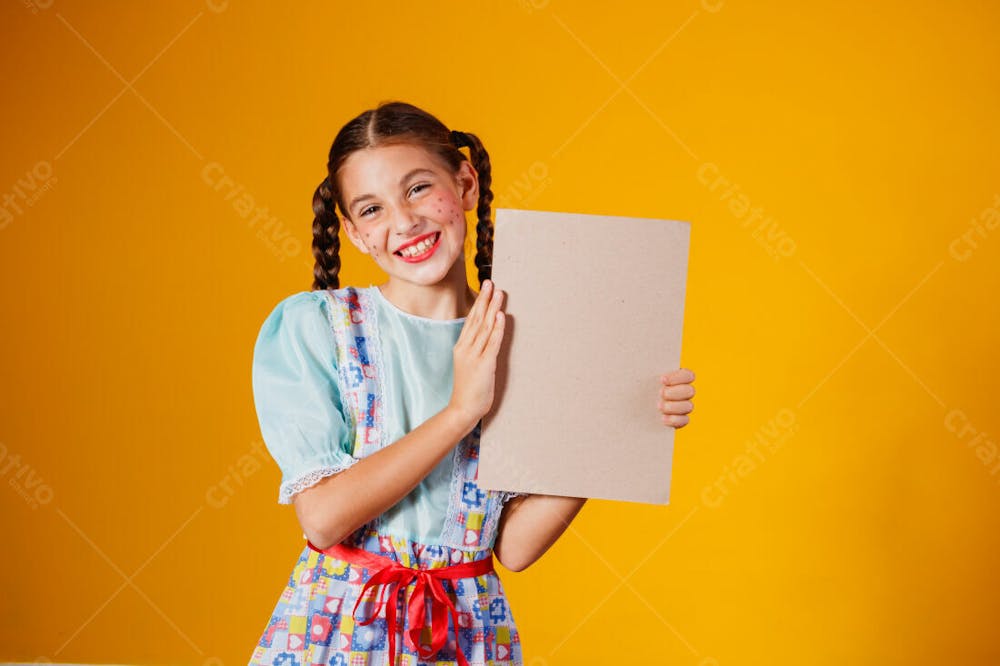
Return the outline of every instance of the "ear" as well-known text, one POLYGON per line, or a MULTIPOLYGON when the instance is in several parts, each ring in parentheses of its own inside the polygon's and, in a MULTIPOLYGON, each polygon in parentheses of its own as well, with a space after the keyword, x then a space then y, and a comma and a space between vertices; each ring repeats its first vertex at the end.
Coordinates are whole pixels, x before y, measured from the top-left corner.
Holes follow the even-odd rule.
POLYGON ((479 193, 479 182, 478 173, 468 160, 463 160, 456 175, 456 181, 460 192, 464 210, 468 211, 476 209, 478 205, 479 193))
POLYGON ((342 215, 343 228, 349 239, 356 248, 361 252, 365 254, 369 254, 369 251, 361 236, 352 220, 342 215))

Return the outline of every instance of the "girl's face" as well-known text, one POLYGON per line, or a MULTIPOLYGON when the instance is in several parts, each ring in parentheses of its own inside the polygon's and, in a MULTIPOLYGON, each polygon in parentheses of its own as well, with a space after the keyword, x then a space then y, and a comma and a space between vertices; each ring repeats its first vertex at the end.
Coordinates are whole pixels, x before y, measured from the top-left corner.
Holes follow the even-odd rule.
POLYGON ((421 146, 403 143, 356 151, 344 161, 339 176, 345 211, 344 228, 353 244, 362 252, 370 255, 391 278, 421 285, 436 285, 451 275, 465 284, 464 245, 466 234, 465 211, 476 208, 478 197, 478 177, 470 162, 463 161, 458 174, 453 174, 434 156, 421 146), (453 267, 461 260, 460 271, 453 271, 453 267))

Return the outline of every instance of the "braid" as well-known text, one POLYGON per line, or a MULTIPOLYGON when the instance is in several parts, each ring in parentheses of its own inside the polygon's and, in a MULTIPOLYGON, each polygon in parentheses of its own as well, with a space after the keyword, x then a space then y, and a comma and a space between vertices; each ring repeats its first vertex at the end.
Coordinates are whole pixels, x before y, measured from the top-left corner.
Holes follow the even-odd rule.
MULTIPOLYGON (((476 234, 477 250, 475 260, 480 285, 492 275, 494 225, 491 218, 491 207, 493 200, 491 166, 489 156, 481 141, 473 134, 451 131, 437 118, 416 106, 399 101, 381 102, 377 108, 366 110, 343 126, 333 141, 327 160, 327 176, 315 191, 312 204, 314 213, 312 250, 315 259, 312 290, 339 289, 339 272, 341 267, 339 234, 341 223, 336 211, 338 206, 344 212, 339 189, 338 174, 349 156, 359 150, 401 143, 418 145, 439 158, 453 174, 457 174, 463 161, 468 160, 478 174, 478 196, 476 234), (468 158, 459 150, 461 146, 470 148, 468 158)), ((467 242, 472 239, 468 233, 467 242)))
POLYGON ((471 163, 478 173, 479 181, 479 199, 477 209, 477 223, 476 227, 477 243, 477 252, 475 259, 480 285, 486 279, 492 278, 493 241, 494 226, 491 217, 491 205, 494 197, 491 189, 492 179, 490 158, 481 141, 476 135, 469 133, 464 133, 470 153, 471 163))
POLYGON ((339 289, 339 272, 341 265, 339 253, 340 249, 340 241, 339 237, 340 221, 335 210, 335 196, 330 184, 330 179, 328 175, 315 190, 312 207, 314 212, 312 249, 315 260, 313 272, 314 278, 312 290, 339 289))

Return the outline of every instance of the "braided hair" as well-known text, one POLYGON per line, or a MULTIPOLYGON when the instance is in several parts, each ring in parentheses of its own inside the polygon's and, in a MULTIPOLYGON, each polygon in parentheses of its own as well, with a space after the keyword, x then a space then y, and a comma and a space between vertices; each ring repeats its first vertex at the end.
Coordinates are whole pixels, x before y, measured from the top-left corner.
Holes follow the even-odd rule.
POLYGON ((449 130, 445 125, 430 113, 404 102, 389 101, 365 111, 343 126, 335 138, 329 153, 326 176, 316 189, 313 198, 314 221, 312 250, 315 259, 312 290, 338 289, 341 264, 339 232, 341 223, 335 209, 345 210, 337 174, 348 156, 357 150, 399 143, 415 143, 421 145, 444 161, 453 172, 457 172, 463 160, 469 160, 478 174, 479 194, 477 210, 475 265, 480 283, 491 277, 494 226, 490 215, 493 196, 490 158, 480 139, 474 134, 449 130), (470 149, 468 158, 460 150, 461 146, 470 149))

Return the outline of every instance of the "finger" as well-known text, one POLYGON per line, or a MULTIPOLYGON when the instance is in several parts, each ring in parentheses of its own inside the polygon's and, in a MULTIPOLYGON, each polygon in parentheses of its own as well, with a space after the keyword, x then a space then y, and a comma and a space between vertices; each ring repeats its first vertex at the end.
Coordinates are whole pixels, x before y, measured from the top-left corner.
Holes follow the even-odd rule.
POLYGON ((675 429, 683 427, 689 423, 689 419, 687 416, 677 415, 663 415, 662 420, 664 424, 675 427, 675 429))
POLYGON ((693 382, 695 378, 694 374, 691 370, 684 368, 680 368, 671 372, 661 375, 661 381, 666 385, 673 385, 693 382))
POLYGON ((497 319, 497 313, 500 309, 504 296, 504 292, 499 289, 494 289, 489 305, 481 323, 472 342, 472 349, 481 354, 485 349, 488 344, 497 319))
POLYGON ((492 280, 486 279, 483 283, 480 291, 477 295, 472 308, 470 309, 469 316, 472 320, 474 324, 481 321, 495 290, 495 286, 492 280))
POLYGON ((660 394, 663 399, 670 400, 684 400, 692 398, 695 394, 695 387, 689 384, 680 384, 682 385, 670 386, 665 386, 661 389, 660 394))
POLYGON ((482 318, 482 314, 489 302, 489 300, 493 293, 493 281, 488 279, 483 281, 481 289, 476 298, 472 307, 466 317, 465 322, 459 336, 459 341, 465 340, 470 341, 474 338, 482 318))
POLYGON ((690 370, 685 368, 680 368, 680 369, 661 375, 661 380, 665 385, 672 385, 690 383, 694 381, 695 377, 694 373, 690 370))
POLYGON ((495 323, 485 350, 489 354, 495 357, 498 353, 503 337, 505 325, 505 314, 502 310, 498 310, 495 314, 495 323))
POLYGON ((491 326, 496 320, 496 313, 501 310, 505 297, 505 293, 503 290, 494 288, 494 292, 490 301, 485 318, 491 322, 491 326))
POLYGON ((693 411, 694 405, 689 401, 659 401, 659 408, 662 414, 671 414, 680 415, 687 414, 693 411))

